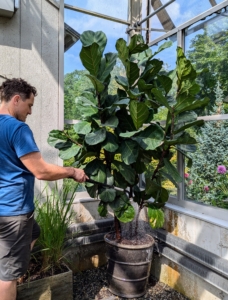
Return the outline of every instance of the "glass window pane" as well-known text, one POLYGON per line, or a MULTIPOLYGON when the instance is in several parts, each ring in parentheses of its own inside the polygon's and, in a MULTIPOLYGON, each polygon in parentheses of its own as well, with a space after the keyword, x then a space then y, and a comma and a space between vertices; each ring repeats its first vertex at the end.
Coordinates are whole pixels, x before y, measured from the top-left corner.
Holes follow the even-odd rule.
MULTIPOLYGON (((189 1, 183 0, 177 0, 172 3, 162 10, 156 15, 151 18, 151 27, 158 29, 165 29, 168 31, 190 20, 209 9, 213 6, 225 1, 223 0, 210 1, 208 0, 200 0, 202 1, 194 0, 189 1)), ((155 11, 155 10, 169 1, 170 0, 153 0, 152 3, 151 12, 155 11)), ((165 32, 160 32, 152 31, 151 36, 151 41, 163 35, 165 32)))
MULTIPOLYGON (((87 72, 81 62, 80 57, 80 53, 82 46, 80 40, 64 53, 64 75, 65 73, 64 82, 64 119, 78 119, 78 114, 77 109, 75 103, 75 98, 81 94, 85 90, 92 87, 91 81, 85 76, 87 72)), ((98 31, 102 31, 106 34, 107 38, 107 44, 104 53, 111 52, 116 52, 115 46, 117 39, 121 37, 127 40, 127 36, 125 32, 126 25, 121 24, 99 18, 76 12, 65 9, 65 22, 75 30, 81 33, 87 30, 98 31)), ((123 71, 120 62, 114 69, 112 73, 116 75, 123 71)), ((117 85, 113 77, 112 76, 112 81, 113 85, 110 85, 111 88, 117 85)), ((112 95, 113 93, 111 90, 110 92, 112 95)))
POLYGON ((78 1, 72 0, 65 0, 64 3, 74 6, 82 8, 88 10, 114 17, 125 20, 129 19, 128 18, 128 0, 120 0, 122 1, 116 0, 76 0, 78 1))
MULTIPOLYGON (((105 49, 105 53, 108 52, 116 52, 115 45, 117 39, 122 37, 126 40, 128 35, 125 33, 126 29, 126 25, 103 19, 84 14, 72 11, 65 9, 65 22, 75 30, 81 34, 86 30, 99 31, 103 31, 106 35, 108 40, 107 45, 105 49)), ((79 55, 82 46, 80 40, 76 44, 67 51, 64 56, 64 74, 71 72, 77 69, 78 70, 85 69, 81 63, 79 55)))
MULTIPOLYGON (((186 55, 191 61, 197 71, 207 69, 209 72, 202 72, 199 76, 198 82, 201 86, 200 95, 201 98, 207 97, 211 100, 208 106, 204 111, 199 111, 197 115, 205 115, 210 114, 215 102, 215 88, 218 82, 219 82, 224 95, 224 101, 228 101, 228 77, 227 73, 228 65, 228 59, 227 55, 228 45, 228 25, 227 12, 222 11, 222 14, 213 14, 206 19, 196 23, 190 27, 185 32, 185 47, 186 55)), ((226 113, 228 112, 227 103, 224 107, 226 113)))
MULTIPOLYGON (((187 161, 186 159, 185 176, 185 200, 193 200, 218 207, 228 209, 228 137, 227 133, 228 127, 228 121, 224 121, 208 121, 203 125, 198 132, 194 132, 196 138, 198 142, 197 147, 197 151, 191 154, 193 161, 191 168, 187 168, 187 161)), ((219 105, 217 107, 219 110, 219 105)))

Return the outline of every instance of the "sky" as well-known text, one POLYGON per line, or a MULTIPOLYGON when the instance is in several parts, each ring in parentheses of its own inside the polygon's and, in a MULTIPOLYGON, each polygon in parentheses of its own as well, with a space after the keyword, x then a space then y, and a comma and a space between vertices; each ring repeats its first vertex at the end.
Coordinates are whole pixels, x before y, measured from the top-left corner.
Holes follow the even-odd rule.
MULTIPOLYGON (((121 37, 127 40, 127 35, 126 33, 127 25, 117 23, 77 12, 65 8, 64 20, 67 24, 81 34, 84 30, 102 31, 107 35, 108 41, 105 51, 105 53, 110 52, 116 52, 115 45, 117 39, 121 37)), ((65 3, 71 5, 108 15, 121 19, 127 20, 128 16, 128 0, 65 0, 65 3)), ((193 0, 189 1, 185 0, 176 0, 166 8, 169 15, 176 26, 178 26, 212 7, 209 0, 193 0)), ((79 41, 67 51, 64 56, 64 74, 73 72, 75 69, 79 70, 84 69, 81 63, 79 55, 81 48, 81 42, 79 41)), ((167 63, 171 68, 175 61, 175 51, 171 48, 162 54, 166 57, 170 57, 167 63)), ((163 28, 156 16, 151 18, 151 27, 156 28, 163 28)), ((154 32, 152 37, 154 39, 162 35, 164 33, 158 32, 154 32)), ((146 10, 145 7, 145 0, 143 0, 143 13, 142 17, 144 19, 146 10)), ((170 0, 162 0, 163 5, 170 0)), ((216 0, 217 4, 223 2, 223 0, 216 0)), ((175 41, 173 47, 176 47, 175 41)), ((141 26, 145 27, 145 23, 141 26)))

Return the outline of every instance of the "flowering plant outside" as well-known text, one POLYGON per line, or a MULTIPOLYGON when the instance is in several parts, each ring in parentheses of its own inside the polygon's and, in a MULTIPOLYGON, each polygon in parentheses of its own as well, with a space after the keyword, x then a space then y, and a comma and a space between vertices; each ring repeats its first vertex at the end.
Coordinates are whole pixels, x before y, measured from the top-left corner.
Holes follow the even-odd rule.
POLYGON ((214 168, 214 172, 213 180, 207 180, 203 179, 195 174, 192 174, 190 169, 189 173, 184 173, 185 182, 186 186, 186 193, 187 199, 191 200, 195 200, 207 204, 215 206, 224 208, 228 208, 228 200, 227 202, 228 194, 228 167, 221 164, 214 168))
POLYGON ((217 168, 217 172, 220 174, 225 174, 226 172, 226 167, 223 165, 219 165, 217 168))
POLYGON ((204 186, 204 191, 207 192, 210 190, 209 186, 204 186))

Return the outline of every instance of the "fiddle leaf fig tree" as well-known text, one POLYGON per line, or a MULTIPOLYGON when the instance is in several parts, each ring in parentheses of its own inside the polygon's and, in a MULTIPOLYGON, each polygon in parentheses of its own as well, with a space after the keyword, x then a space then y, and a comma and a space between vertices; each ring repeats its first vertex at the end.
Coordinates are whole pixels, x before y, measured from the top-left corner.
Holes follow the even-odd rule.
POLYGON ((153 57, 171 44, 165 42, 154 55, 144 42, 141 35, 134 35, 131 39, 129 44, 122 38, 118 39, 116 43, 117 53, 109 53, 103 54, 107 41, 106 35, 102 32, 85 31, 81 36, 82 48, 80 54, 80 59, 88 72, 87 76, 91 82, 91 89, 85 91, 75 99, 81 118, 79 123, 75 124, 73 130, 52 130, 49 134, 49 144, 60 150, 59 154, 62 159, 73 159, 73 165, 84 169, 89 178, 99 183, 86 183, 86 188, 90 196, 100 198, 98 209, 99 213, 103 217, 107 216, 108 206, 114 211, 116 239, 121 240, 120 222, 131 222, 135 216, 135 211, 130 201, 131 197, 139 206, 139 212, 145 205, 148 209, 149 224, 154 228, 163 226, 164 216, 162 209, 169 197, 169 192, 161 185, 164 178, 171 180, 176 185, 183 180, 171 162, 173 148, 183 152, 194 151, 196 140, 185 130, 193 126, 202 126, 203 120, 197 120, 197 116, 194 110, 208 105, 208 99, 198 99, 199 86, 195 82, 197 75, 189 60, 187 60, 181 48, 177 47, 177 60, 175 76, 164 75, 163 62, 153 57), (116 64, 117 58, 121 61, 125 69, 125 74, 114 77, 119 86, 114 96, 108 93, 112 70, 116 64), (143 173, 152 159, 156 160, 157 164, 150 178, 146 179, 145 189, 139 188, 139 175, 143 173), (154 120, 154 115, 159 107, 165 106, 168 110, 165 123, 162 125, 154 120), (176 88, 175 96, 171 98, 170 91, 176 88), (114 186, 121 189, 117 191, 114 186))

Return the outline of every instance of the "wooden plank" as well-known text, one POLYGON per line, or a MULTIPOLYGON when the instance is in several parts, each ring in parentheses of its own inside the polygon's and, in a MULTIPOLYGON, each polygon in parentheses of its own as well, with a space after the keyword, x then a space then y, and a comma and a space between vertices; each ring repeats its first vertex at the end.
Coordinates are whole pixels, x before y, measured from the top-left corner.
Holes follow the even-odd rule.
POLYGON ((54 300, 73 300, 73 278, 72 271, 70 270, 64 273, 45 278, 33 281, 29 283, 22 284, 17 287, 17 300, 54 300))

